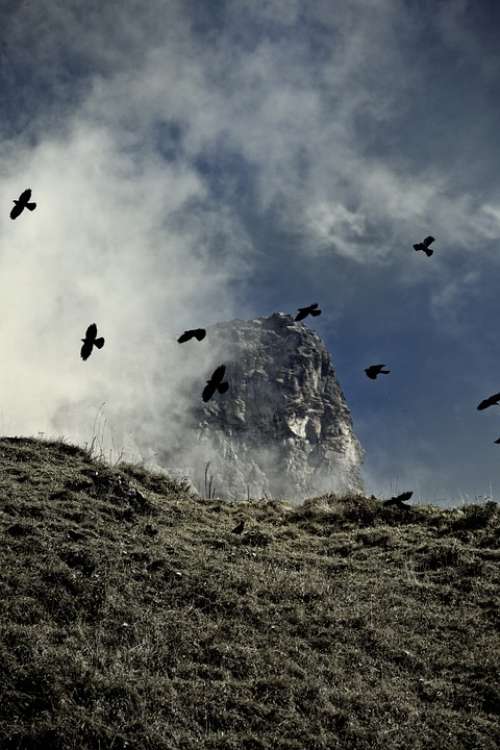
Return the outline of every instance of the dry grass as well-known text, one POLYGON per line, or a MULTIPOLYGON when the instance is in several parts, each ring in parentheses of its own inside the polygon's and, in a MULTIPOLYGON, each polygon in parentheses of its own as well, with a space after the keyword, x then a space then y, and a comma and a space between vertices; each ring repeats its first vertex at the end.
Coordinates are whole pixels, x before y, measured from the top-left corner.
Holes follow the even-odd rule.
POLYGON ((87 750, 226 748, 237 750, 271 750, 408 748, 493 750, 500 746, 500 625, 499 606, 500 514, 495 503, 446 511, 425 507, 403 512, 370 499, 322 497, 291 511, 277 502, 231 504, 190 498, 182 486, 133 466, 109 467, 93 460, 88 452, 64 443, 5 438, 0 441, 0 586, 3 605, 0 623, 0 747, 4 750, 87 750), (241 538, 230 531, 243 516, 247 522, 241 538))

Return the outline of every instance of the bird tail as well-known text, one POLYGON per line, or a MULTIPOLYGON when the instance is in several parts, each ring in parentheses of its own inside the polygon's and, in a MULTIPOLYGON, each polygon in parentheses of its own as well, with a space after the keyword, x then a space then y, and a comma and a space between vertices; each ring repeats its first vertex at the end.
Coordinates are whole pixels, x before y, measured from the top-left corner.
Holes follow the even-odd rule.
POLYGON ((26 208, 31 211, 33 211, 36 207, 37 206, 36 202, 30 202, 26 204, 26 208))
POLYGON ((217 386, 217 388, 218 392, 222 394, 223 393, 227 392, 227 391, 229 387, 229 383, 225 382, 221 383, 217 386))
POLYGON ((425 248, 425 251, 428 257, 430 257, 433 253, 434 252, 433 249, 429 248, 425 248))
POLYGON ((102 337, 95 339, 94 343, 97 348, 100 349, 102 348, 105 342, 105 339, 102 337))

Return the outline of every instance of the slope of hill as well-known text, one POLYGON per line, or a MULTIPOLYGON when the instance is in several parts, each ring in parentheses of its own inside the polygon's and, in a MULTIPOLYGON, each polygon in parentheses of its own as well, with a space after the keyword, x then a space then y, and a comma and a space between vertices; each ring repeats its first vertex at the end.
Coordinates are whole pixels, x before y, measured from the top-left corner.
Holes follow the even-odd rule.
POLYGON ((4 750, 90 748, 168 750, 199 748, 263 749, 400 748, 497 748, 500 744, 500 625, 499 606, 500 514, 495 503, 447 511, 423 506, 405 513, 368 498, 324 496, 293 510, 277 502, 229 504, 190 498, 182 486, 133 466, 110 467, 95 461, 82 449, 59 442, 4 437, 0 442, 0 585, 2 604, 0 627, 0 747, 4 750), (230 532, 240 518, 247 519, 241 536, 230 532))

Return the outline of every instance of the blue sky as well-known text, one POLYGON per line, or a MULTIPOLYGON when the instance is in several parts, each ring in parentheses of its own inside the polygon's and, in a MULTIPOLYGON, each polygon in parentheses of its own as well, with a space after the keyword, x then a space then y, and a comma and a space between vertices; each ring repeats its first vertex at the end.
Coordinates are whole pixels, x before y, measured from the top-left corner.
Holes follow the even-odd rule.
POLYGON ((7 211, 0 220, 1 296, 4 303, 1 432, 61 434, 84 442, 100 424, 114 450, 131 449, 136 438, 152 452, 158 441, 182 436, 182 404, 177 387, 209 362, 178 351, 171 343, 182 329, 232 318, 253 318, 319 301, 324 315, 309 323, 325 340, 353 416, 355 431, 365 450, 366 489, 380 495, 413 488, 417 500, 440 500, 450 503, 500 493, 500 414, 496 408, 477 413, 478 401, 500 390, 500 344, 496 329, 500 280, 500 158, 498 146, 500 55, 497 42, 500 8, 495 2, 387 0, 276 0, 108 2, 13 3, 0 1, 1 197, 7 211), (109 343, 85 371, 73 353, 86 325, 95 319, 109 343), (40 209, 14 223, 8 219, 9 203, 29 184, 40 209), (362 370, 372 362, 386 362, 392 375, 370 382, 362 370), (437 237, 431 259, 413 251, 412 244, 428 234, 437 237))

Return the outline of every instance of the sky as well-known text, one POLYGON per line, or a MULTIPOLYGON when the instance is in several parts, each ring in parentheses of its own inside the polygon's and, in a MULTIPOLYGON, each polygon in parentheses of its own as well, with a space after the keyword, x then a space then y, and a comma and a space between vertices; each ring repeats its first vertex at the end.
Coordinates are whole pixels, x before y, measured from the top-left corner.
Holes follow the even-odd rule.
POLYGON ((412 488, 415 500, 453 505, 500 495, 500 412, 496 406, 478 413, 478 402, 500 389, 500 343, 496 327, 500 281, 500 152, 497 146, 500 99, 499 3, 468 0, 153 0, 49 0, 0 0, 0 206, 0 280, 2 360, 0 371, 0 433, 64 437, 88 445, 94 436, 127 458, 139 449, 151 459, 159 442, 180 440, 191 387, 202 379, 218 352, 180 348, 175 339, 184 329, 236 318, 250 319, 319 302, 323 316, 306 321, 325 341, 352 415, 355 432, 366 452, 363 471, 367 491, 382 496, 412 488), (80 337, 94 320, 107 345, 83 365, 78 355, 80 337), (39 208, 13 222, 8 217, 12 202, 29 185, 39 208), (363 368, 378 362, 386 364, 392 374, 368 381, 363 368), (436 238, 431 259, 411 247, 430 233, 436 238))

